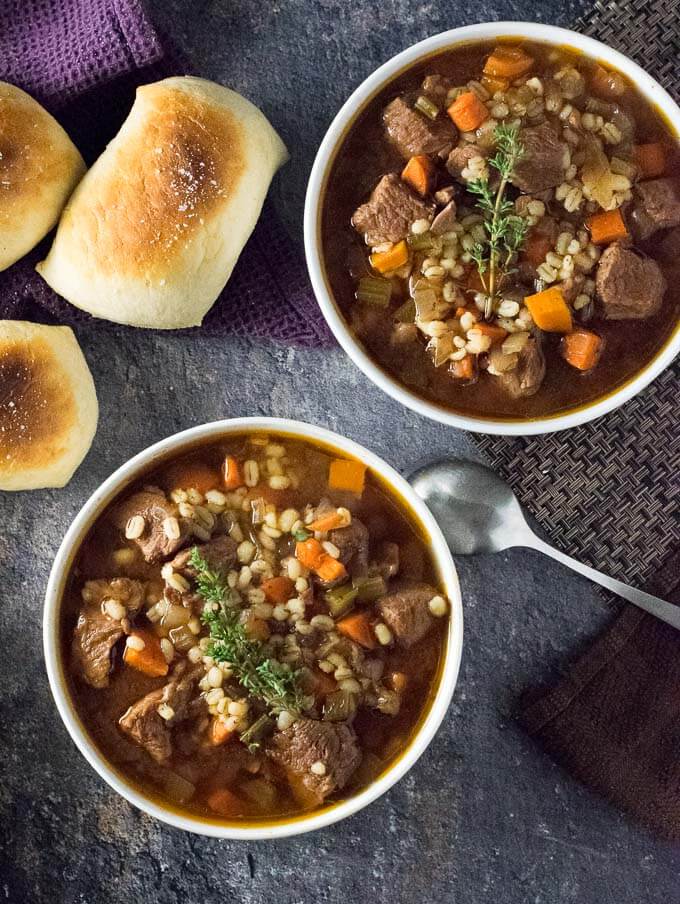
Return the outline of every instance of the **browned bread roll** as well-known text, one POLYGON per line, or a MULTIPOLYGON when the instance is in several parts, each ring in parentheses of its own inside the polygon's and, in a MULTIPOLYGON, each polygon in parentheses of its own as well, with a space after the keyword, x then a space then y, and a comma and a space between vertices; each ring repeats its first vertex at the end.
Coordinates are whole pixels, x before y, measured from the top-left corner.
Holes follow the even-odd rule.
POLYGON ((178 328, 199 325, 228 280, 237 259, 256 222, 273 174, 287 157, 284 145, 262 113, 242 96, 220 85, 194 77, 174 77, 139 88, 132 111, 116 136, 76 189, 63 215, 50 253, 37 269, 52 288, 76 306, 104 319, 149 328, 178 328))
POLYGON ((0 270, 4 270, 32 249, 58 221, 61 212, 72 190, 85 172, 85 165, 80 154, 60 125, 41 105, 22 90, 11 84, 0 82, 0 270))
POLYGON ((47 487, 61 487, 67 483, 87 452, 95 434, 98 417, 98 406, 94 383, 87 364, 72 330, 67 327, 48 326, 20 321, 0 320, 0 490, 20 490, 47 487))

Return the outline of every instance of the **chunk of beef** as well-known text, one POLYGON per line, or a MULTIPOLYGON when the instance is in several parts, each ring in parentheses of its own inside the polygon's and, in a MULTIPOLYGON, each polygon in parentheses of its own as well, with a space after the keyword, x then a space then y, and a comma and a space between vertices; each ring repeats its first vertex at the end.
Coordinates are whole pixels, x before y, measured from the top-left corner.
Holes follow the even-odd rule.
POLYGON ((415 323, 396 323, 393 327, 390 336, 390 345, 394 347, 407 346, 418 341, 419 331, 415 323))
POLYGON ((390 593, 381 599, 377 605, 383 620, 394 634, 400 646, 409 648, 424 637, 430 629, 434 621, 428 605, 431 599, 437 595, 437 591, 429 585, 422 583, 404 583, 402 587, 390 593))
MULTIPOLYGON (((197 547, 199 551, 211 569, 226 574, 236 562, 236 554, 237 544, 228 535, 221 535, 197 547)), ((165 598, 175 605, 182 605, 193 610, 198 616, 204 609, 204 599, 194 590, 180 590, 166 581, 164 591, 165 598)), ((195 578, 196 574, 190 563, 193 547, 179 552, 170 563, 174 571, 191 580, 195 578)))
POLYGON ((323 800, 335 791, 343 788, 361 761, 361 755, 354 730, 347 723, 322 721, 303 718, 297 720, 289 729, 275 732, 267 746, 267 753, 276 763, 298 776, 308 790, 323 800), (310 770, 315 763, 323 763, 326 772, 319 776, 310 770))
POLYGON ((120 577, 109 580, 93 580, 86 583, 83 589, 83 597, 86 603, 80 611, 74 632, 72 647, 73 664, 81 678, 91 686, 99 689, 108 686, 111 666, 111 651, 126 632, 120 619, 115 619, 102 610, 102 603, 108 600, 113 600, 125 606, 127 614, 134 615, 141 607, 144 597, 144 587, 140 582, 120 577))
POLYGON ((433 235, 441 235, 452 230, 457 222, 456 213, 456 202, 452 200, 435 216, 430 228, 433 235))
POLYGON ((167 500, 164 494, 160 492, 144 490, 134 494, 117 507, 114 514, 115 525, 124 532, 127 524, 134 516, 141 516, 144 521, 144 528, 140 537, 135 540, 147 562, 155 563, 172 555, 185 544, 189 536, 189 532, 186 522, 178 516, 178 507, 167 500), (170 517, 178 519, 180 530, 179 538, 169 536, 164 527, 164 522, 170 517))
POLYGON ((369 540, 369 532, 365 525, 358 518, 354 517, 348 526, 331 530, 328 535, 329 541, 339 548, 340 554, 339 558, 350 574, 354 576, 365 574, 368 568, 369 540))
POLYGON ((384 322, 385 314, 384 310, 378 306, 366 304, 357 304, 352 306, 350 315, 351 325, 355 333, 361 338, 365 340, 369 340, 375 336, 382 326, 384 322))
POLYGON ((422 91, 435 101, 441 104, 445 101, 447 93, 454 85, 451 79, 440 74, 432 74, 425 77, 422 83, 422 91))
POLYGON ((630 220, 635 238, 639 240, 644 240, 659 230, 680 225, 680 179, 669 177, 639 182, 634 188, 634 201, 633 208, 630 214, 630 220))
POLYGON ((457 140, 457 131, 449 117, 430 120, 405 102, 402 98, 398 97, 388 104, 383 113, 383 121, 387 135, 402 156, 406 159, 416 155, 431 155, 446 158, 457 140))
POLYGON ((519 355, 516 366, 512 370, 504 372, 498 377, 503 387, 512 398, 528 397, 534 395, 540 387, 545 376, 546 370, 546 363, 540 340, 535 337, 530 337, 519 355))
POLYGON ((430 220, 434 213, 434 207, 416 196, 395 173, 384 175, 374 189, 368 202, 360 206, 353 215, 352 222, 355 229, 362 234, 369 245, 375 245, 387 242, 396 242, 406 237, 413 222, 424 218, 430 220))
POLYGON ((673 228, 666 233, 655 246, 655 255, 662 268, 662 270, 669 286, 680 282, 680 228, 673 228))
POLYGON ((357 675, 363 675, 364 671, 365 658, 365 653, 364 648, 354 641, 342 635, 334 635, 329 638, 325 637, 320 642, 316 641, 316 660, 322 659, 327 657, 329 653, 336 653, 341 655, 346 661, 353 672, 357 675))
POLYGON ((558 135, 554 128, 547 122, 542 124, 521 129, 519 138, 525 151, 516 166, 511 181, 521 190, 528 193, 537 193, 556 186, 563 182, 569 159, 569 147, 558 135))
POLYGON ((615 320, 628 319, 643 319, 656 313, 660 308, 667 284, 659 266, 654 260, 644 257, 618 243, 614 243, 607 248, 600 258, 596 275, 596 291, 602 315, 607 319, 615 320))
MULTIPOLYGON (((238 545, 230 536, 220 535, 197 547, 200 554, 207 563, 211 569, 225 573, 233 567, 237 559, 236 551, 238 545)), ((193 579, 195 575, 195 571, 189 561, 193 553, 193 549, 185 549, 178 553, 170 563, 174 572, 180 572, 183 576, 193 579)))
POLYGON ((464 182, 462 175, 463 170, 468 166, 470 159, 477 156, 485 158, 488 154, 484 149, 474 144, 469 144, 453 148, 448 157, 446 163, 446 168, 451 175, 458 180, 464 182))
POLYGON ((398 544, 390 541, 385 541, 380 544, 375 562, 372 563, 371 569, 382 576, 387 581, 393 577, 399 572, 400 558, 400 552, 398 544))
POLYGON ((188 669, 185 662, 180 662, 175 668, 169 681, 165 686, 149 693, 131 706, 127 710, 119 720, 120 729, 139 745, 145 749, 156 762, 162 763, 168 760, 172 754, 172 726, 189 718, 204 714, 204 705, 197 693, 199 678, 202 672, 202 668, 188 669), (158 709, 161 704, 167 704, 175 714, 167 720, 159 716, 158 709))

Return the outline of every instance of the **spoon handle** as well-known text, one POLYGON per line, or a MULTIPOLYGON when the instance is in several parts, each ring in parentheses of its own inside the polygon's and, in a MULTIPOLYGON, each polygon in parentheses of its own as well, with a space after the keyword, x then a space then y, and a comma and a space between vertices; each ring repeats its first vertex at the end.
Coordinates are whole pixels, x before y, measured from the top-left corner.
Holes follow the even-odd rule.
POLYGON ((532 534, 525 542, 527 546, 542 552, 604 587, 610 590, 656 617, 676 628, 680 628, 680 607, 624 583, 602 573, 564 554, 532 534))

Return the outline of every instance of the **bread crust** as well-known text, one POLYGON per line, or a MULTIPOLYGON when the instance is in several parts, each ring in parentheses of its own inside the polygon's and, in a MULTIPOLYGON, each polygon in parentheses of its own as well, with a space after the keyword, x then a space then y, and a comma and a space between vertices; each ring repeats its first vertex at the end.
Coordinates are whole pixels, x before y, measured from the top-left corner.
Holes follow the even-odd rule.
POLYGON ((64 212, 49 256, 36 268, 52 287, 72 303, 98 317, 137 326, 170 329, 198 325, 223 288, 256 221, 273 174, 286 158, 285 147, 261 112, 241 96, 215 83, 191 77, 175 77, 139 88, 133 108, 120 131, 82 181, 64 212))
POLYGON ((70 328, 6 320, 0 322, 0 490, 19 490, 63 486, 68 482, 89 449, 96 431, 98 416, 98 405, 93 379, 75 336, 70 328))
POLYGON ((42 106, 25 92, 15 86, 5 82, 0 82, 0 270, 4 270, 27 253, 54 227, 69 196, 85 171, 85 164, 79 152, 62 127, 42 106))

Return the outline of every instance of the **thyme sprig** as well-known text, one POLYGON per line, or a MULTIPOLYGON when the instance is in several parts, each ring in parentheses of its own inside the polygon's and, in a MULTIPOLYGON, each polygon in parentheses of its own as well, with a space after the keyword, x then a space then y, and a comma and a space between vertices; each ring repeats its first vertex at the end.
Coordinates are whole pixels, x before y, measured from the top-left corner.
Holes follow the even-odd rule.
POLYGON ((249 637, 239 618, 239 610, 235 603, 234 595, 222 573, 211 568, 196 546, 191 551, 190 564, 195 574, 196 591, 206 603, 201 619, 210 631, 210 643, 206 653, 217 662, 228 663, 235 678, 250 694, 263 702, 272 716, 285 710, 298 715, 304 707, 304 694, 299 684, 300 672, 286 669, 283 665, 271 659, 264 644, 249 637))
POLYGON ((484 315, 486 320, 491 316, 494 301, 505 277, 511 272, 510 267, 514 256, 523 245, 528 229, 527 220, 514 212, 514 204, 506 196, 506 190, 516 166, 524 154, 524 147, 519 140, 519 126, 500 124, 495 130, 496 153, 488 162, 499 174, 499 183, 495 190, 490 186, 488 176, 469 182, 467 188, 477 199, 476 204, 484 219, 485 236, 483 240, 475 243, 470 253, 477 267, 487 299, 484 315))

